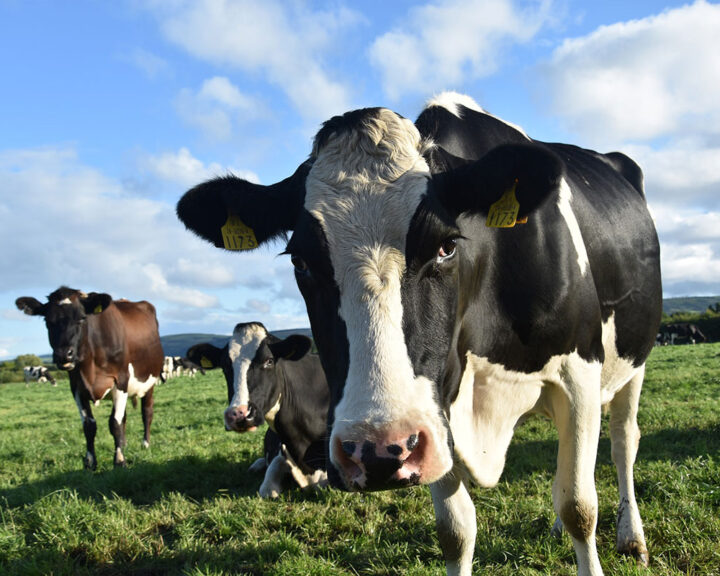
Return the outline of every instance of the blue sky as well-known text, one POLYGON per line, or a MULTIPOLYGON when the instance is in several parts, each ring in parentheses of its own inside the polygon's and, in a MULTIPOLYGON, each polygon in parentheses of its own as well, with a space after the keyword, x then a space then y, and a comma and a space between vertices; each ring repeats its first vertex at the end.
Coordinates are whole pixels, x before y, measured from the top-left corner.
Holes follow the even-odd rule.
POLYGON ((307 157, 314 132, 332 115, 363 106, 385 106, 413 119, 430 96, 447 89, 468 93, 489 111, 522 127, 537 140, 569 142, 602 151, 621 150, 633 156, 645 170, 646 194, 661 237, 665 296, 720 294, 720 55, 720 4, 712 2, 524 0, 344 1, 208 0, 44 1, 0 0, 0 64, 4 80, 0 99, 0 359, 50 351, 43 321, 22 315, 13 304, 18 295, 43 298, 60 285, 155 303, 162 334, 185 332, 229 333, 237 321, 262 320, 271 330, 309 325, 281 244, 249 254, 227 254, 191 236, 174 217, 174 205, 185 190, 206 179, 229 171, 266 184, 286 177, 307 157))

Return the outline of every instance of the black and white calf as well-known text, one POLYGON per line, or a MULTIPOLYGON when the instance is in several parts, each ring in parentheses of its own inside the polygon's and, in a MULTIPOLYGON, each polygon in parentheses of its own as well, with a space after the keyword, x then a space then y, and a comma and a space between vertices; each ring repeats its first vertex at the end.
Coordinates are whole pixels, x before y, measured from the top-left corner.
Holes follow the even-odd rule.
POLYGON ((178 204, 178 215, 188 228, 220 247, 250 249, 292 231, 288 247, 331 391, 328 476, 333 484, 352 490, 370 490, 429 483, 448 574, 470 574, 476 533, 475 510, 467 489, 470 481, 492 487, 500 477, 514 428, 527 414, 540 413, 552 418, 558 430, 559 444, 553 495, 554 507, 575 548, 579 575, 601 575, 595 540, 598 507, 594 476, 602 406, 609 406, 612 457, 617 469, 620 492, 616 547, 647 564, 648 554, 633 486, 633 467, 640 437, 636 417, 645 364, 655 339, 662 311, 658 239, 644 197, 641 169, 621 153, 602 154, 573 146, 533 141, 521 130, 485 112, 468 97, 447 93, 430 102, 415 124, 382 107, 357 110, 328 120, 316 136, 311 157, 289 178, 267 187, 230 177, 214 179, 189 191, 178 204))
POLYGON ((40 383, 49 382, 55 387, 57 384, 55 379, 47 368, 43 366, 25 366, 23 369, 23 373, 26 386, 32 381, 36 381, 40 383))
POLYGON ((224 414, 225 429, 240 432, 253 431, 266 420, 269 426, 265 439, 265 454, 263 459, 253 464, 252 470, 260 470, 267 465, 265 478, 259 490, 262 497, 276 497, 280 493, 284 480, 290 475, 300 487, 323 485, 326 480, 326 463, 325 450, 327 431, 326 423, 329 400, 328 386, 318 356, 310 353, 312 341, 303 335, 292 335, 283 340, 271 335, 260 322, 237 324, 226 347, 220 349, 208 343, 195 345, 188 350, 187 357, 195 363, 208 368, 222 367, 227 382, 228 406, 224 414))

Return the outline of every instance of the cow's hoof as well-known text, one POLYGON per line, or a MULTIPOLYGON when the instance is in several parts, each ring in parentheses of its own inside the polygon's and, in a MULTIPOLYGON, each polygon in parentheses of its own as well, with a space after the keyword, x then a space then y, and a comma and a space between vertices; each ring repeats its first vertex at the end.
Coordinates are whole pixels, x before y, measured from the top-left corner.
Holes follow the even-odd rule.
POLYGON ((260 473, 265 471, 267 467, 266 459, 263 456, 252 463, 248 469, 248 472, 253 473, 260 473))
POLYGON ((121 460, 119 461, 115 461, 114 463, 114 467, 117 468, 126 468, 127 466, 127 464, 125 460, 121 460))
POLYGON ((86 455, 83 459, 83 464, 85 469, 93 471, 95 471, 97 467, 97 462, 95 458, 89 455, 86 455))
POLYGON ((150 445, 149 441, 145 440, 143 440, 142 445, 143 448, 147 448, 146 449, 150 447, 150 445))
POLYGON ((649 553, 644 543, 636 541, 625 542, 623 547, 617 550, 622 554, 630 556, 634 558, 639 566, 649 567, 649 553))
POLYGON ((558 516, 555 521, 550 531, 550 535, 555 538, 561 538, 563 531, 563 526, 562 522, 558 516))

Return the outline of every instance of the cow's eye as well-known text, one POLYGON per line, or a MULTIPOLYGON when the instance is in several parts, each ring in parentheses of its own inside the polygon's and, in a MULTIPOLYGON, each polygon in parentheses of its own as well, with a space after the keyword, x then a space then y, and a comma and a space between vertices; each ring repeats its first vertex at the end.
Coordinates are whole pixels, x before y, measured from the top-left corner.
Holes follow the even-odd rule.
POLYGON ((305 276, 309 275, 309 269, 305 261, 301 257, 293 255, 291 258, 291 261, 295 269, 295 273, 300 276, 305 276))
POLYGON ((274 360, 273 358, 269 358, 265 360, 263 364, 263 368, 272 368, 274 365, 274 360))
POLYGON ((457 242, 455 238, 449 238, 442 242, 438 250, 437 257, 437 262, 439 263, 445 261, 455 255, 456 250, 456 246, 457 242))

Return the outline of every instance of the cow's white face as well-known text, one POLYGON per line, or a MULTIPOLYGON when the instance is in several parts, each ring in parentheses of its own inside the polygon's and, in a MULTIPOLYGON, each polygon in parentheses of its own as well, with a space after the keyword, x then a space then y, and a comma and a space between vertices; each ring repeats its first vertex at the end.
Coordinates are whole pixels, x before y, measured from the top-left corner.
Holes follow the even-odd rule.
POLYGON ((403 329, 402 281, 406 271, 405 248, 410 222, 427 190, 430 171, 423 157, 420 135, 412 123, 387 110, 381 110, 365 122, 363 132, 336 133, 316 151, 315 161, 306 183, 305 209, 319 224, 325 237, 339 298, 338 314, 346 326, 349 360, 346 380, 334 414, 334 424, 330 441, 330 458, 347 487, 363 489, 422 482, 434 482, 450 470, 452 463, 446 424, 440 410, 436 383, 414 372, 403 329), (388 478, 375 480, 367 465, 385 458, 405 462, 388 478))
POLYGON ((232 364, 234 393, 230 403, 225 412, 224 416, 226 428, 230 430, 243 431, 254 430, 254 426, 247 427, 250 419, 250 396, 247 379, 248 371, 252 361, 262 343, 268 336, 267 330, 260 324, 249 323, 251 324, 237 324, 228 345, 228 354, 232 364))

